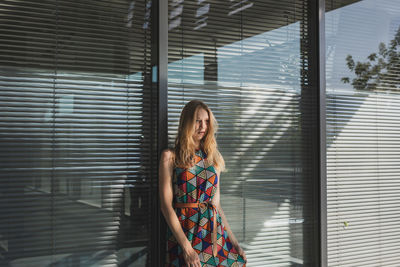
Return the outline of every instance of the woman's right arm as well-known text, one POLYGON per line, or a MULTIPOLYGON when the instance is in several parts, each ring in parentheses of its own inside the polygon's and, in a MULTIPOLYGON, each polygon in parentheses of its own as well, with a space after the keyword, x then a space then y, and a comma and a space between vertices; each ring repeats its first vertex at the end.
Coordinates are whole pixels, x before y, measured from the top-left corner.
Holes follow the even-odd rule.
POLYGON ((173 166, 173 152, 167 149, 162 152, 161 157, 159 169, 159 190, 161 210, 171 230, 177 241, 183 250, 184 258, 187 264, 194 267, 201 266, 200 261, 198 255, 194 250, 191 245, 191 244, 184 233, 182 227, 176 214, 173 208, 173 188, 172 184, 173 166))

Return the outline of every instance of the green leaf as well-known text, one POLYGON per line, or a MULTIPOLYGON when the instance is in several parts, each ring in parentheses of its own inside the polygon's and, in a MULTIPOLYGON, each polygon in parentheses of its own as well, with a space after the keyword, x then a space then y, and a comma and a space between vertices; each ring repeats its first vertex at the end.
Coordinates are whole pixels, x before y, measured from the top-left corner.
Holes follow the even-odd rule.
POLYGON ((373 53, 369 55, 368 58, 369 60, 374 61, 375 61, 375 60, 377 56, 377 54, 375 53, 373 53))
POLYGON ((344 83, 349 83, 350 82, 349 77, 344 77, 340 80, 344 83))

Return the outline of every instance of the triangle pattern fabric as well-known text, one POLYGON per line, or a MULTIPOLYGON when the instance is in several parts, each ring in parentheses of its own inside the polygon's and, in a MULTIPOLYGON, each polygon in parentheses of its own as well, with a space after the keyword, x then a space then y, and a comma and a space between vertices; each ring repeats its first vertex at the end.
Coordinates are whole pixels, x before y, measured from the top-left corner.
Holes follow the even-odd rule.
MULTIPOLYGON (((205 205, 200 208, 175 208, 175 211, 184 232, 187 238, 191 243, 193 248, 199 255, 202 266, 210 266, 245 267, 246 263, 243 259, 237 252, 231 242, 221 218, 217 209, 217 240, 216 244, 212 244, 212 239, 213 223, 212 219, 214 206, 210 205, 205 205), (217 246, 217 255, 213 257, 213 245, 217 246)), ((193 203, 207 201, 211 202, 216 192, 218 181, 218 177, 215 167, 207 161, 207 154, 202 150, 195 151, 195 166, 187 168, 174 167, 173 178, 174 203, 193 203)), ((183 251, 170 229, 167 225, 166 267, 175 267, 186 266, 183 256, 183 251)))

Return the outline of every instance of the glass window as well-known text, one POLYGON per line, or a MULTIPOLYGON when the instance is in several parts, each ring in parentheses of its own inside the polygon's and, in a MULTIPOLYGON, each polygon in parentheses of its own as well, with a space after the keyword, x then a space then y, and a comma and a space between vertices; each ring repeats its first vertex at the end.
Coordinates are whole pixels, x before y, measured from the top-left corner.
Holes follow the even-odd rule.
POLYGON ((346 1, 335 0, 326 2, 327 9, 326 16, 327 135, 328 219, 328 266, 397 266, 400 259, 399 251, 400 237, 398 225, 398 219, 400 215, 400 179, 399 175, 400 157, 399 121, 400 91, 399 75, 400 67, 400 2, 395 0, 378 0, 346 1))
POLYGON ((314 231, 317 227, 313 204, 313 160, 307 147, 310 143, 309 129, 316 119, 307 108, 317 95, 309 81, 309 53, 305 40, 308 40, 308 7, 305 1, 280 2, 276 1, 223 1, 210 3, 206 1, 169 1, 168 105, 169 113, 169 143, 173 145, 181 109, 191 99, 202 99, 215 114, 219 125, 217 136, 219 148, 226 162, 227 170, 221 174, 221 203, 233 232, 246 252, 249 266, 312 266, 315 255, 314 247, 307 245, 316 241, 314 231))
POLYGON ((108 1, 1 1, 0 10, 0 104, 1 166, 0 189, 0 266, 145 266, 148 255, 152 222, 149 216, 149 207, 155 201, 150 191, 154 178, 154 167, 149 159, 157 154, 148 147, 156 142, 152 138, 154 113, 145 108, 152 102, 151 67, 151 53, 152 45, 150 21, 151 5, 145 1, 108 1))

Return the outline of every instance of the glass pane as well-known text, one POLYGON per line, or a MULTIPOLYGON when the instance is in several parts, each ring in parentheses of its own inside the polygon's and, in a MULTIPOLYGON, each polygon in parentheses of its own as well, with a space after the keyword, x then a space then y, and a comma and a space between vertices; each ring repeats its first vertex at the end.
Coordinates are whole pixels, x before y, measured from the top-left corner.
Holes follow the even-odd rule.
POLYGON ((398 224, 400 213, 400 178, 399 174, 400 158, 400 129, 399 125, 400 87, 400 2, 395 0, 376 0, 348 1, 335 0, 326 2, 327 9, 326 18, 327 108, 328 219, 328 266, 398 266, 400 258, 400 234, 398 224))
POLYGON ((221 203, 232 231, 247 254, 248 266, 311 266, 315 252, 309 244, 316 241, 313 229, 317 229, 312 203, 313 193, 313 159, 308 150, 310 126, 316 123, 315 119, 305 106, 315 107, 316 92, 309 82, 309 55, 305 40, 308 40, 308 7, 306 1, 230 1, 214 3, 203 1, 169 1, 168 105, 169 113, 169 144, 173 146, 178 126, 180 112, 184 105, 192 99, 201 99, 211 108, 219 124, 217 136, 219 148, 227 164, 227 171, 221 174, 221 203))
POLYGON ((157 155, 152 147, 156 142, 153 137, 155 113, 147 109, 157 89, 151 86, 151 56, 152 46, 150 17, 152 5, 147 1, 123 1, 103 2, 87 0, 83 1, 1 1, 0 38, 5 41, 0 43, 0 132, 1 138, 0 215, 0 266, 145 266, 152 256, 149 251, 152 222, 149 215, 150 206, 157 200, 153 198, 155 189, 154 164, 150 159, 157 155))

